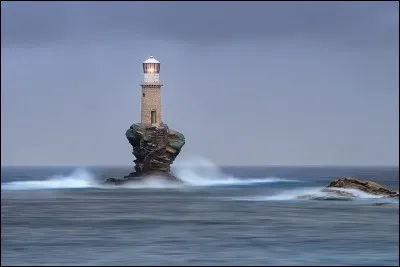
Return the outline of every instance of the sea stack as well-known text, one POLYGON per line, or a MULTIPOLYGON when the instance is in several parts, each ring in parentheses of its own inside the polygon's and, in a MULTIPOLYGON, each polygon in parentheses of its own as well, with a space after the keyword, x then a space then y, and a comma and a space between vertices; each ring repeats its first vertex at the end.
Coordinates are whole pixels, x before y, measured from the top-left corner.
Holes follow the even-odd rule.
POLYGON ((134 163, 135 163, 134 171, 123 178, 110 178, 106 180, 106 183, 120 184, 132 181, 141 181, 150 177, 158 177, 156 178, 177 182, 181 181, 171 173, 171 166, 185 144, 185 138, 183 134, 169 128, 167 124, 162 121, 161 89, 162 85, 160 81, 160 62, 151 55, 147 60, 143 62, 143 81, 141 85, 141 122, 132 124, 125 135, 133 149, 132 153, 135 157, 134 163))
POLYGON ((364 180, 352 177, 341 177, 333 181, 325 188, 321 190, 322 195, 317 193, 318 194, 312 194, 304 195, 297 197, 300 199, 325 200, 354 200, 358 198, 357 193, 350 191, 342 190, 345 189, 355 189, 377 197, 383 199, 399 199, 399 192, 376 183, 372 181, 364 180))
POLYGON ((399 192, 392 189, 388 188, 383 185, 373 182, 374 181, 363 180, 353 177, 341 177, 331 182, 327 187, 330 188, 340 188, 357 189, 366 193, 373 195, 385 197, 390 198, 399 199, 399 192))

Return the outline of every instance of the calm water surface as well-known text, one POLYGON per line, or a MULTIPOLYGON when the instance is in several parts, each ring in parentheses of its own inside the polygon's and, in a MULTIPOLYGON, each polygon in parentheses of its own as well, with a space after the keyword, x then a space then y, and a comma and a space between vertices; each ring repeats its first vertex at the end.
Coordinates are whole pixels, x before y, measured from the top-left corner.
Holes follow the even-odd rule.
POLYGON ((337 176, 350 175, 372 180, 398 190, 399 176, 397 168, 296 168, 280 167, 248 168, 230 167, 221 169, 211 165, 201 166, 192 165, 177 168, 176 173, 187 182, 187 186, 175 187, 154 182, 120 188, 107 188, 98 183, 108 177, 124 175, 130 172, 131 168, 57 168, 53 167, 21 168, 2 168, 1 211, 1 262, 5 265, 177 265, 399 265, 399 201, 379 206, 373 203, 389 202, 360 193, 356 201, 298 200, 298 196, 310 193, 324 194, 319 190, 337 176))

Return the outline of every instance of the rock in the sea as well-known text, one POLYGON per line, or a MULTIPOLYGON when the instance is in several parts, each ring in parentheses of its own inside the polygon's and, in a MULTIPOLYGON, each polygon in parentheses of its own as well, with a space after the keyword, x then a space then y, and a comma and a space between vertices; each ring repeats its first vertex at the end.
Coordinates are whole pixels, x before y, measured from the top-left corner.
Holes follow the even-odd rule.
POLYGON ((172 183, 183 183, 183 181, 177 177, 173 175, 168 175, 157 173, 152 173, 154 174, 138 175, 126 176, 122 178, 107 178, 105 182, 106 184, 121 185, 134 182, 140 182, 152 180, 152 181, 156 181, 172 183))
POLYGON ((167 124, 163 124, 157 127, 138 123, 133 125, 126 131, 126 136, 133 149, 132 154, 136 157, 135 164, 135 172, 139 174, 153 172, 159 172, 169 174, 171 165, 180 152, 185 143, 185 139, 184 135, 168 128, 167 124))
POLYGON ((106 180, 106 183, 120 184, 130 181, 141 181, 150 177, 167 180, 168 181, 181 182, 181 180, 174 176, 171 172, 171 166, 185 144, 185 138, 183 134, 173 130, 169 129, 167 125, 162 123, 158 126, 136 123, 131 126, 126 132, 126 137, 132 146, 133 150, 132 154, 135 156, 135 171, 131 173, 123 178, 110 178, 106 180))
POLYGON ((331 182, 327 187, 330 188, 342 188, 357 189, 361 191, 365 192, 369 194, 392 198, 399 198, 399 192, 397 192, 382 185, 376 183, 372 181, 363 180, 351 177, 342 177, 331 182))
POLYGON ((373 203, 369 205, 376 206, 383 206, 392 205, 396 205, 396 203, 390 202, 380 202, 376 203, 373 203))
POLYGON ((321 190, 321 193, 302 195, 297 198, 300 199, 319 200, 323 200, 348 201, 356 199, 356 195, 350 192, 342 191, 335 189, 326 188, 321 190))
POLYGON ((346 191, 342 189, 356 189, 366 193, 382 197, 383 198, 390 198, 399 199, 399 193, 393 190, 371 181, 361 180, 356 178, 348 177, 345 177, 334 180, 326 188, 322 189, 319 193, 304 195, 298 197, 299 199, 322 200, 348 200, 348 201, 357 199, 357 195, 353 192, 346 191))

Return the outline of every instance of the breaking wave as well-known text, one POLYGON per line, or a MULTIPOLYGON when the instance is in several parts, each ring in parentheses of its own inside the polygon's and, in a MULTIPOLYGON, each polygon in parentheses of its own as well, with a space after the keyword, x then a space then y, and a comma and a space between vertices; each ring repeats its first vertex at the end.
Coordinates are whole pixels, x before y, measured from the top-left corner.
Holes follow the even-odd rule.
POLYGON ((255 178, 241 178, 228 175, 222 172, 219 167, 210 161, 202 158, 192 158, 174 166, 173 166, 172 170, 176 176, 183 180, 185 184, 189 185, 200 186, 212 186, 235 185, 246 185, 266 183, 291 182, 299 182, 296 180, 273 177, 253 179, 255 178))
POLYGON ((93 174, 87 170, 82 168, 75 170, 70 175, 57 175, 45 180, 25 181, 18 181, 2 183, 1 190, 30 190, 53 189, 68 189, 91 188, 100 188, 105 189, 114 188, 171 188, 193 186, 235 186, 268 183, 291 182, 298 182, 297 180, 293 180, 273 177, 257 179, 247 178, 239 178, 224 174, 218 166, 207 160, 199 158, 195 158, 183 162, 179 164, 173 165, 173 171, 175 175, 185 182, 182 186, 163 181, 159 179, 149 179, 143 182, 129 184, 122 186, 106 186, 99 182, 100 178, 96 179, 93 174))
POLYGON ((70 175, 57 175, 53 176, 46 180, 22 181, 17 181, 5 183, 2 183, 1 188, 3 190, 29 190, 52 189, 63 189, 85 188, 94 187, 98 184, 97 182, 91 173, 82 168, 74 170, 70 175))
POLYGON ((365 199, 380 199, 383 197, 374 195, 355 189, 336 188, 332 188, 328 191, 323 187, 310 187, 308 188, 299 188, 288 190, 284 190, 276 193, 276 194, 268 196, 259 196, 238 198, 234 200, 249 201, 276 201, 299 200, 342 200, 365 199))

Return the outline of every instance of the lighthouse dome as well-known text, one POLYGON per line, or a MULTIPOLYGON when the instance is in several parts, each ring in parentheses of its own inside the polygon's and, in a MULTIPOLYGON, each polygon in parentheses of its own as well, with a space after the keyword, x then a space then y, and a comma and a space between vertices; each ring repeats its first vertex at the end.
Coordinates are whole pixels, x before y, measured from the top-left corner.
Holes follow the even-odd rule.
POLYGON ((148 64, 146 63, 159 63, 157 64, 161 63, 152 56, 150 56, 147 60, 142 63, 148 64))

